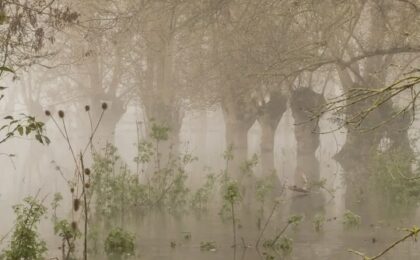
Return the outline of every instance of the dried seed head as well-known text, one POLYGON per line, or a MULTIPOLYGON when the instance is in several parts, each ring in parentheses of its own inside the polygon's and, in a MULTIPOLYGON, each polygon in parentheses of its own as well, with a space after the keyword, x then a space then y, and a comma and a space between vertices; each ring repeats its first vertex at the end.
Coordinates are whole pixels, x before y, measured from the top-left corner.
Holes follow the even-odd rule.
POLYGON ((46 116, 51 116, 51 112, 48 110, 46 110, 45 113, 46 116))
POLYGON ((78 211, 80 207, 80 200, 76 198, 76 199, 73 200, 73 207, 74 211, 78 211))
POLYGON ((60 118, 64 118, 64 111, 60 110, 58 111, 58 115, 60 118))
POLYGON ((90 175, 91 172, 89 168, 86 168, 84 171, 84 172, 86 175, 90 175))
POLYGON ((71 193, 74 193, 75 190, 74 187, 71 187, 70 190, 71 193))
POLYGON ((90 188, 90 183, 85 183, 85 188, 88 189, 90 188))
POLYGON ((90 106, 88 105, 85 106, 85 110, 86 112, 90 111, 90 106))
POLYGON ((102 109, 105 110, 109 107, 108 106, 106 102, 103 102, 102 105, 102 109))
POLYGON ((73 230, 77 230, 78 229, 77 222, 73 221, 71 223, 71 227, 73 230))

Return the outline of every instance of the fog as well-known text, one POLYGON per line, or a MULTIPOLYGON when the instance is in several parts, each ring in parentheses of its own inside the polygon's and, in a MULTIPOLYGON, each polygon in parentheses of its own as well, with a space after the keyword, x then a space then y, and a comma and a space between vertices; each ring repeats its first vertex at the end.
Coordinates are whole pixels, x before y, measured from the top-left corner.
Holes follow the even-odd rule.
POLYGON ((417 0, 365 0, 349 1, 327 0, 55 0, 50 1, 0 0, 0 206, 2 221, 0 225, 0 259, 239 259, 420 259, 420 252, 417 244, 420 190, 419 155, 419 123, 416 116, 419 92, 420 4, 417 0))

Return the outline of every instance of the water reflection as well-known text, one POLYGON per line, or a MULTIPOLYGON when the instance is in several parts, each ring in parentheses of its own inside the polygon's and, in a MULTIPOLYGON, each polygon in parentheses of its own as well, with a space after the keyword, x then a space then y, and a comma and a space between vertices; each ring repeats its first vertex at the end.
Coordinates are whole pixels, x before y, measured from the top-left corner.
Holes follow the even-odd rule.
MULTIPOLYGON (((257 217, 243 211, 240 217, 240 228, 238 232, 241 241, 235 251, 232 247, 232 235, 230 222, 223 223, 216 208, 198 216, 191 214, 180 217, 157 212, 146 216, 129 229, 136 230, 138 247, 136 258, 149 260, 160 259, 239 259, 249 260, 260 259, 266 259, 264 253, 269 253, 277 259, 282 259, 272 251, 261 248, 258 252, 255 248, 255 242, 259 233, 257 226, 257 217), (216 247, 215 251, 203 251, 200 247, 200 242, 215 241, 216 247), (186 240, 184 235, 188 231, 191 235, 191 239, 186 240), (171 242, 175 243, 176 247, 171 247, 171 242)), ((288 230, 287 235, 293 239, 293 252, 285 259, 339 259, 348 260, 361 258, 347 252, 350 248, 372 255, 376 254, 385 248, 393 241, 406 234, 395 230, 396 226, 383 226, 379 224, 348 231, 343 230, 341 216, 326 216, 327 220, 322 231, 318 233, 313 230, 311 220, 307 219, 299 228, 288 230)), ((419 245, 412 241, 407 241, 394 249, 382 259, 420 259, 419 245)), ((284 203, 274 217, 270 227, 264 236, 265 239, 274 236, 276 230, 283 226, 287 218, 284 209, 288 206, 284 203)), ((333 207, 333 203, 326 203, 324 208, 333 207)), ((400 223, 401 226, 414 224, 410 223, 400 223)), ((96 259, 103 259, 102 255, 96 259)), ((326 213, 331 209, 325 209, 326 213)))

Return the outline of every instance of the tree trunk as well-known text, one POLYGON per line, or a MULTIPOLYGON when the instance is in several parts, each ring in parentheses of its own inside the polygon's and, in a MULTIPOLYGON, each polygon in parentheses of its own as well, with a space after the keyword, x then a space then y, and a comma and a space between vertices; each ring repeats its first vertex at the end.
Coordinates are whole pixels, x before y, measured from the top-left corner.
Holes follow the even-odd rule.
POLYGON ((198 143, 197 141, 198 146, 197 155, 198 153, 199 161, 199 165, 202 166, 209 164, 208 163, 207 157, 208 159, 207 141, 208 123, 207 114, 207 110, 203 109, 204 110, 200 110, 198 119, 196 122, 197 135, 198 143))
POLYGON ((275 194, 281 190, 281 182, 278 176, 276 171, 274 154, 275 134, 277 128, 282 117, 287 108, 287 96, 280 92, 274 91, 270 93, 270 97, 269 101, 263 103, 263 104, 260 108, 260 112, 258 118, 262 131, 260 147, 261 151, 261 169, 263 178, 273 177, 274 186, 274 190, 277 191, 275 194))
POLYGON ((224 115, 225 127, 226 147, 227 149, 231 148, 232 150, 233 160, 229 162, 228 173, 236 178, 241 177, 240 170, 240 166, 247 160, 248 148, 248 132, 249 130, 256 120, 257 112, 256 108, 241 98, 234 98, 226 98, 222 104, 222 110, 224 115))
POLYGON ((126 112, 126 108, 121 100, 117 98, 110 100, 103 98, 103 102, 106 102, 108 106, 104 113, 101 119, 101 115, 103 111, 101 98, 96 97, 96 98, 91 99, 91 112, 92 120, 91 124, 89 131, 85 131, 90 135, 95 128, 99 120, 101 120, 95 133, 93 139, 94 148, 99 151, 105 147, 107 143, 115 146, 115 134, 116 128, 119 122, 126 112))
POLYGON ((228 149, 231 148, 232 156, 233 154, 233 159, 229 162, 228 169, 228 176, 236 178, 240 176, 240 166, 247 160, 248 146, 248 133, 250 125, 242 122, 225 122, 225 130, 226 144, 228 149))
POLYGON ((283 93, 276 91, 270 92, 270 100, 262 104, 258 119, 262 129, 261 144, 261 155, 262 175, 266 177, 272 175, 276 171, 275 167, 274 152, 275 132, 282 117, 287 108, 287 98, 283 93))
MULTIPOLYGON (((294 175, 295 179, 295 185, 299 188, 307 189, 313 185, 320 182, 320 165, 318 160, 316 157, 316 151, 320 145, 319 126, 313 122, 309 122, 309 111, 313 110, 320 106, 325 101, 322 95, 318 94, 309 88, 301 88, 293 91, 291 98, 291 105, 292 115, 295 121, 295 126, 294 131, 297 144, 297 163, 296 170, 294 175)), ((303 214, 310 218, 323 209, 324 199, 321 193, 317 192, 319 187, 315 186, 316 187, 311 189, 311 193, 307 196, 301 197, 298 196, 294 198, 292 205, 293 211, 303 214)))
POLYGON ((292 114, 295 120, 295 135, 297 143, 297 168, 295 174, 295 183, 297 186, 304 187, 306 179, 310 183, 317 182, 320 180, 319 163, 315 153, 319 146, 320 140, 319 132, 320 130, 318 125, 310 122, 309 111, 313 110, 320 106, 325 101, 322 95, 315 92, 309 88, 302 88, 292 92, 291 103, 292 114))
POLYGON ((262 131, 261 142, 261 159, 262 173, 263 177, 270 176, 276 172, 274 158, 274 153, 275 131, 275 127, 274 129, 269 125, 265 124, 261 124, 262 131))

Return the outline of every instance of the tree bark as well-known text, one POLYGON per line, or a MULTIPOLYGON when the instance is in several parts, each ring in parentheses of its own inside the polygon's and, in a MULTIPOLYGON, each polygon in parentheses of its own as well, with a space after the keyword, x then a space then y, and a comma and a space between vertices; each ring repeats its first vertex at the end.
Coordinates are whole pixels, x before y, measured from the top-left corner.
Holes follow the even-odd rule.
POLYGON ((262 131, 261 142, 261 156, 262 176, 265 176, 263 177, 269 176, 276 173, 274 158, 274 152, 275 132, 276 128, 272 128, 272 127, 266 124, 261 124, 262 131))
POLYGON ((248 133, 250 126, 249 124, 241 122, 225 122, 225 135, 227 148, 231 147, 232 151, 233 159, 229 163, 228 171, 228 175, 235 178, 240 176, 240 168, 241 164, 247 160, 248 146, 248 133))
POLYGON ((89 131, 85 132, 90 134, 94 131, 99 119, 101 120, 95 133, 92 141, 96 150, 99 151, 108 143, 115 146, 115 134, 116 128, 119 122, 126 112, 126 108, 123 101, 117 98, 109 100, 106 96, 102 97, 104 98, 96 97, 91 98, 91 125, 89 131), (101 115, 103 111, 102 106, 102 102, 106 102, 108 106, 104 113, 101 119, 101 115))
MULTIPOLYGON (((318 160, 316 157, 316 151, 320 145, 319 127, 316 123, 307 121, 309 120, 309 111, 313 110, 320 106, 325 101, 322 95, 315 92, 309 88, 301 88, 292 92, 291 101, 291 105, 292 115, 295 120, 295 127, 294 131, 297 144, 297 161, 296 170, 294 175, 295 185, 299 188, 307 189, 320 181, 320 165, 318 160)), ((310 218, 318 212, 323 211, 324 198, 321 193, 316 191, 320 188, 316 187, 311 189, 311 193, 307 196, 301 197, 298 196, 293 199, 292 207, 293 211, 303 214, 310 218)))
POLYGON ((258 120, 261 126, 262 131, 261 142, 261 154, 262 176, 269 176, 275 172, 274 147, 275 137, 275 133, 279 123, 283 115, 287 108, 287 97, 280 92, 274 92, 274 91, 270 93, 270 99, 268 102, 264 102, 260 109, 258 120))
POLYGON ((276 171, 274 154, 275 134, 277 128, 282 117, 287 108, 287 97, 282 93, 278 91, 274 91, 270 93, 270 97, 269 101, 263 103, 260 109, 258 117, 258 121, 260 124, 262 132, 261 139, 260 147, 261 151, 261 166, 262 176, 265 178, 273 176, 274 188, 276 191, 280 191, 281 187, 281 182, 278 176, 276 171))
POLYGON ((313 110, 320 106, 325 101, 322 95, 315 92, 309 88, 302 88, 292 92, 291 103, 292 114, 296 122, 294 131, 297 143, 297 168, 295 174, 295 185, 302 187, 305 185, 306 178, 308 182, 316 182, 320 181, 319 163, 315 153, 318 148, 320 143, 319 126, 313 122, 308 122, 310 118, 309 115, 309 111, 313 110))

